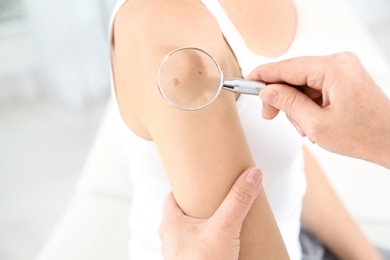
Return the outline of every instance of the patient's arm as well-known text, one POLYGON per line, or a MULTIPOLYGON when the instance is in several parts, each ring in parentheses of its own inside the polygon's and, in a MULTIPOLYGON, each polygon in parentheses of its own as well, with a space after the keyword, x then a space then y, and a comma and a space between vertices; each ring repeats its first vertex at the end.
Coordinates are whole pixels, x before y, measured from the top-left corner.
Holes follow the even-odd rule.
POLYGON ((335 254, 341 259, 374 259, 381 259, 378 253, 367 240, 345 208, 327 180, 324 174, 310 152, 305 149, 305 169, 307 180, 307 191, 303 201, 303 206, 302 219, 305 225, 335 254))
MULTIPOLYGON (((226 46, 216 21, 199 2, 169 1, 154 1, 150 3, 133 1, 129 1, 120 9, 115 22, 114 33, 113 64, 117 95, 121 113, 129 127, 143 138, 152 139, 157 146, 176 200, 185 213, 191 216, 205 218, 210 217, 220 204, 237 177, 246 169, 254 165, 253 160, 240 124, 235 104, 235 95, 223 91, 214 103, 202 110, 191 112, 171 107, 161 96, 156 85, 158 68, 164 56, 173 49, 185 46, 195 46, 207 50, 216 58, 227 76, 240 76, 239 70, 228 62, 231 57, 230 49, 226 46)), ((286 259, 288 256, 279 231, 263 190, 255 202, 244 223, 242 228, 240 259, 286 259)))

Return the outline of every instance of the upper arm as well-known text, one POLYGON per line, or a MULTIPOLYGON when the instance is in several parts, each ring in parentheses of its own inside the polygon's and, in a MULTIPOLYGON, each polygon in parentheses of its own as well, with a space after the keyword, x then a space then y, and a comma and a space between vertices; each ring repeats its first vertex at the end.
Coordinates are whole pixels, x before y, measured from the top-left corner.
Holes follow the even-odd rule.
POLYGON ((208 217, 214 212, 239 174, 254 164, 243 133, 236 108, 234 94, 223 91, 219 97, 209 106, 197 111, 184 111, 171 106, 163 99, 159 92, 156 84, 158 67, 166 54, 175 48, 187 46, 195 46, 206 50, 214 56, 222 67, 230 69, 225 59, 227 50, 217 24, 203 7, 191 6, 187 13, 176 13, 176 18, 167 18, 172 16, 176 10, 183 12, 186 7, 178 6, 167 8, 163 5, 157 12, 158 6, 149 7, 144 10, 143 15, 154 19, 142 18, 143 25, 133 31, 130 38, 125 37, 127 29, 122 24, 130 24, 128 18, 119 16, 124 14, 119 13, 115 23, 115 50, 114 57, 122 66, 116 68, 114 63, 115 78, 120 82, 116 85, 119 104, 125 120, 131 129, 132 125, 131 117, 145 128, 157 146, 174 194, 179 204, 186 213, 198 217, 208 217), (130 73, 124 73, 122 78, 118 72, 126 68, 130 73), (126 107, 125 103, 137 103, 132 107, 126 107), (130 115, 128 121, 125 115, 130 115))
MULTIPOLYGON (((243 132, 236 107, 234 94, 225 91, 208 107, 195 111, 186 111, 170 106, 161 96, 157 87, 157 74, 159 66, 165 55, 176 48, 187 46, 195 46, 206 50, 216 58, 227 77, 240 77, 240 72, 227 59, 230 49, 225 43, 217 23, 204 7, 198 2, 187 3, 173 0, 177 4, 167 7, 171 1, 153 1, 154 5, 137 12, 128 7, 118 14, 115 24, 115 45, 113 53, 113 64, 117 96, 122 116, 128 125, 135 133, 153 140, 157 147, 175 198, 187 215, 204 218, 210 217, 216 210, 239 175, 248 168, 255 165, 243 132)), ((269 254, 278 255, 280 259, 286 256, 283 242, 264 193, 262 190, 245 220, 241 236, 241 250, 240 257, 246 256, 252 259, 269 254)))

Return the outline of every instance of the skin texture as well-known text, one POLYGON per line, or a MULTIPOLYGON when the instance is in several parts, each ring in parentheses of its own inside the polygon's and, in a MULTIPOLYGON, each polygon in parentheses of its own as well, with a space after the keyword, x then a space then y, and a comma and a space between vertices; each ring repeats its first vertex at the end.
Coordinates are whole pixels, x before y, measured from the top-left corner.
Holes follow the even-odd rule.
POLYGON ((247 78, 271 83, 261 91, 260 96, 264 103, 263 117, 270 119, 274 118, 280 110, 284 111, 302 136, 307 136, 313 142, 332 152, 362 159, 381 165, 390 169, 390 138, 388 138, 390 131, 390 100, 377 85, 364 68, 356 55, 349 53, 340 53, 328 56, 296 58, 276 63, 260 66, 251 73, 247 78), (301 87, 304 93, 286 85, 282 82, 301 87))
MULTIPOLYGON (((153 140, 159 152, 176 201, 186 215, 198 218, 208 218, 212 216, 225 197, 235 181, 244 170, 254 165, 237 113, 234 95, 225 91, 209 107, 193 112, 183 111, 169 105, 161 96, 156 86, 158 68, 165 55, 172 50, 184 46, 196 46, 209 52, 215 57, 227 77, 240 77, 240 72, 230 48, 225 42, 215 19, 199 1, 180 1, 176 0, 162 1, 135 1, 127 1, 115 18, 112 60, 116 93, 122 116, 130 129, 144 139, 153 140)), ((272 257, 279 259, 287 259, 288 255, 264 192, 262 189, 243 223, 240 244, 240 259, 268 259, 272 257)))

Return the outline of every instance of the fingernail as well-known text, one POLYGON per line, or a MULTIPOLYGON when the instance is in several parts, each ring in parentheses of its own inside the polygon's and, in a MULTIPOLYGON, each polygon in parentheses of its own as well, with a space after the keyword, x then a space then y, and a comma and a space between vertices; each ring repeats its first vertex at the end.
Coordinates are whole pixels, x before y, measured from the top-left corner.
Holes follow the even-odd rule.
POLYGON ((277 91, 273 90, 263 90, 260 94, 261 99, 265 102, 273 105, 277 104, 279 96, 277 91))
POLYGON ((246 177, 246 181, 251 184, 256 186, 260 181, 261 177, 262 174, 261 174, 260 170, 256 168, 251 168, 249 172, 246 177))

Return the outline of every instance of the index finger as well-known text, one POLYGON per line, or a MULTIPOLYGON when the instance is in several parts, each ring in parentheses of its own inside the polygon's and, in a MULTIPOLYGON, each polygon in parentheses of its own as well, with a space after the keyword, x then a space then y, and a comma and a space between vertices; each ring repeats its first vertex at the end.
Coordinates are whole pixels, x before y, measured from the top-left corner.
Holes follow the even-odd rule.
POLYGON ((329 56, 308 56, 306 57, 299 57, 268 64, 261 65, 254 69, 247 77, 248 79, 270 83, 285 83, 297 86, 309 86, 309 87, 317 90, 321 90, 323 85, 330 58, 329 56))

